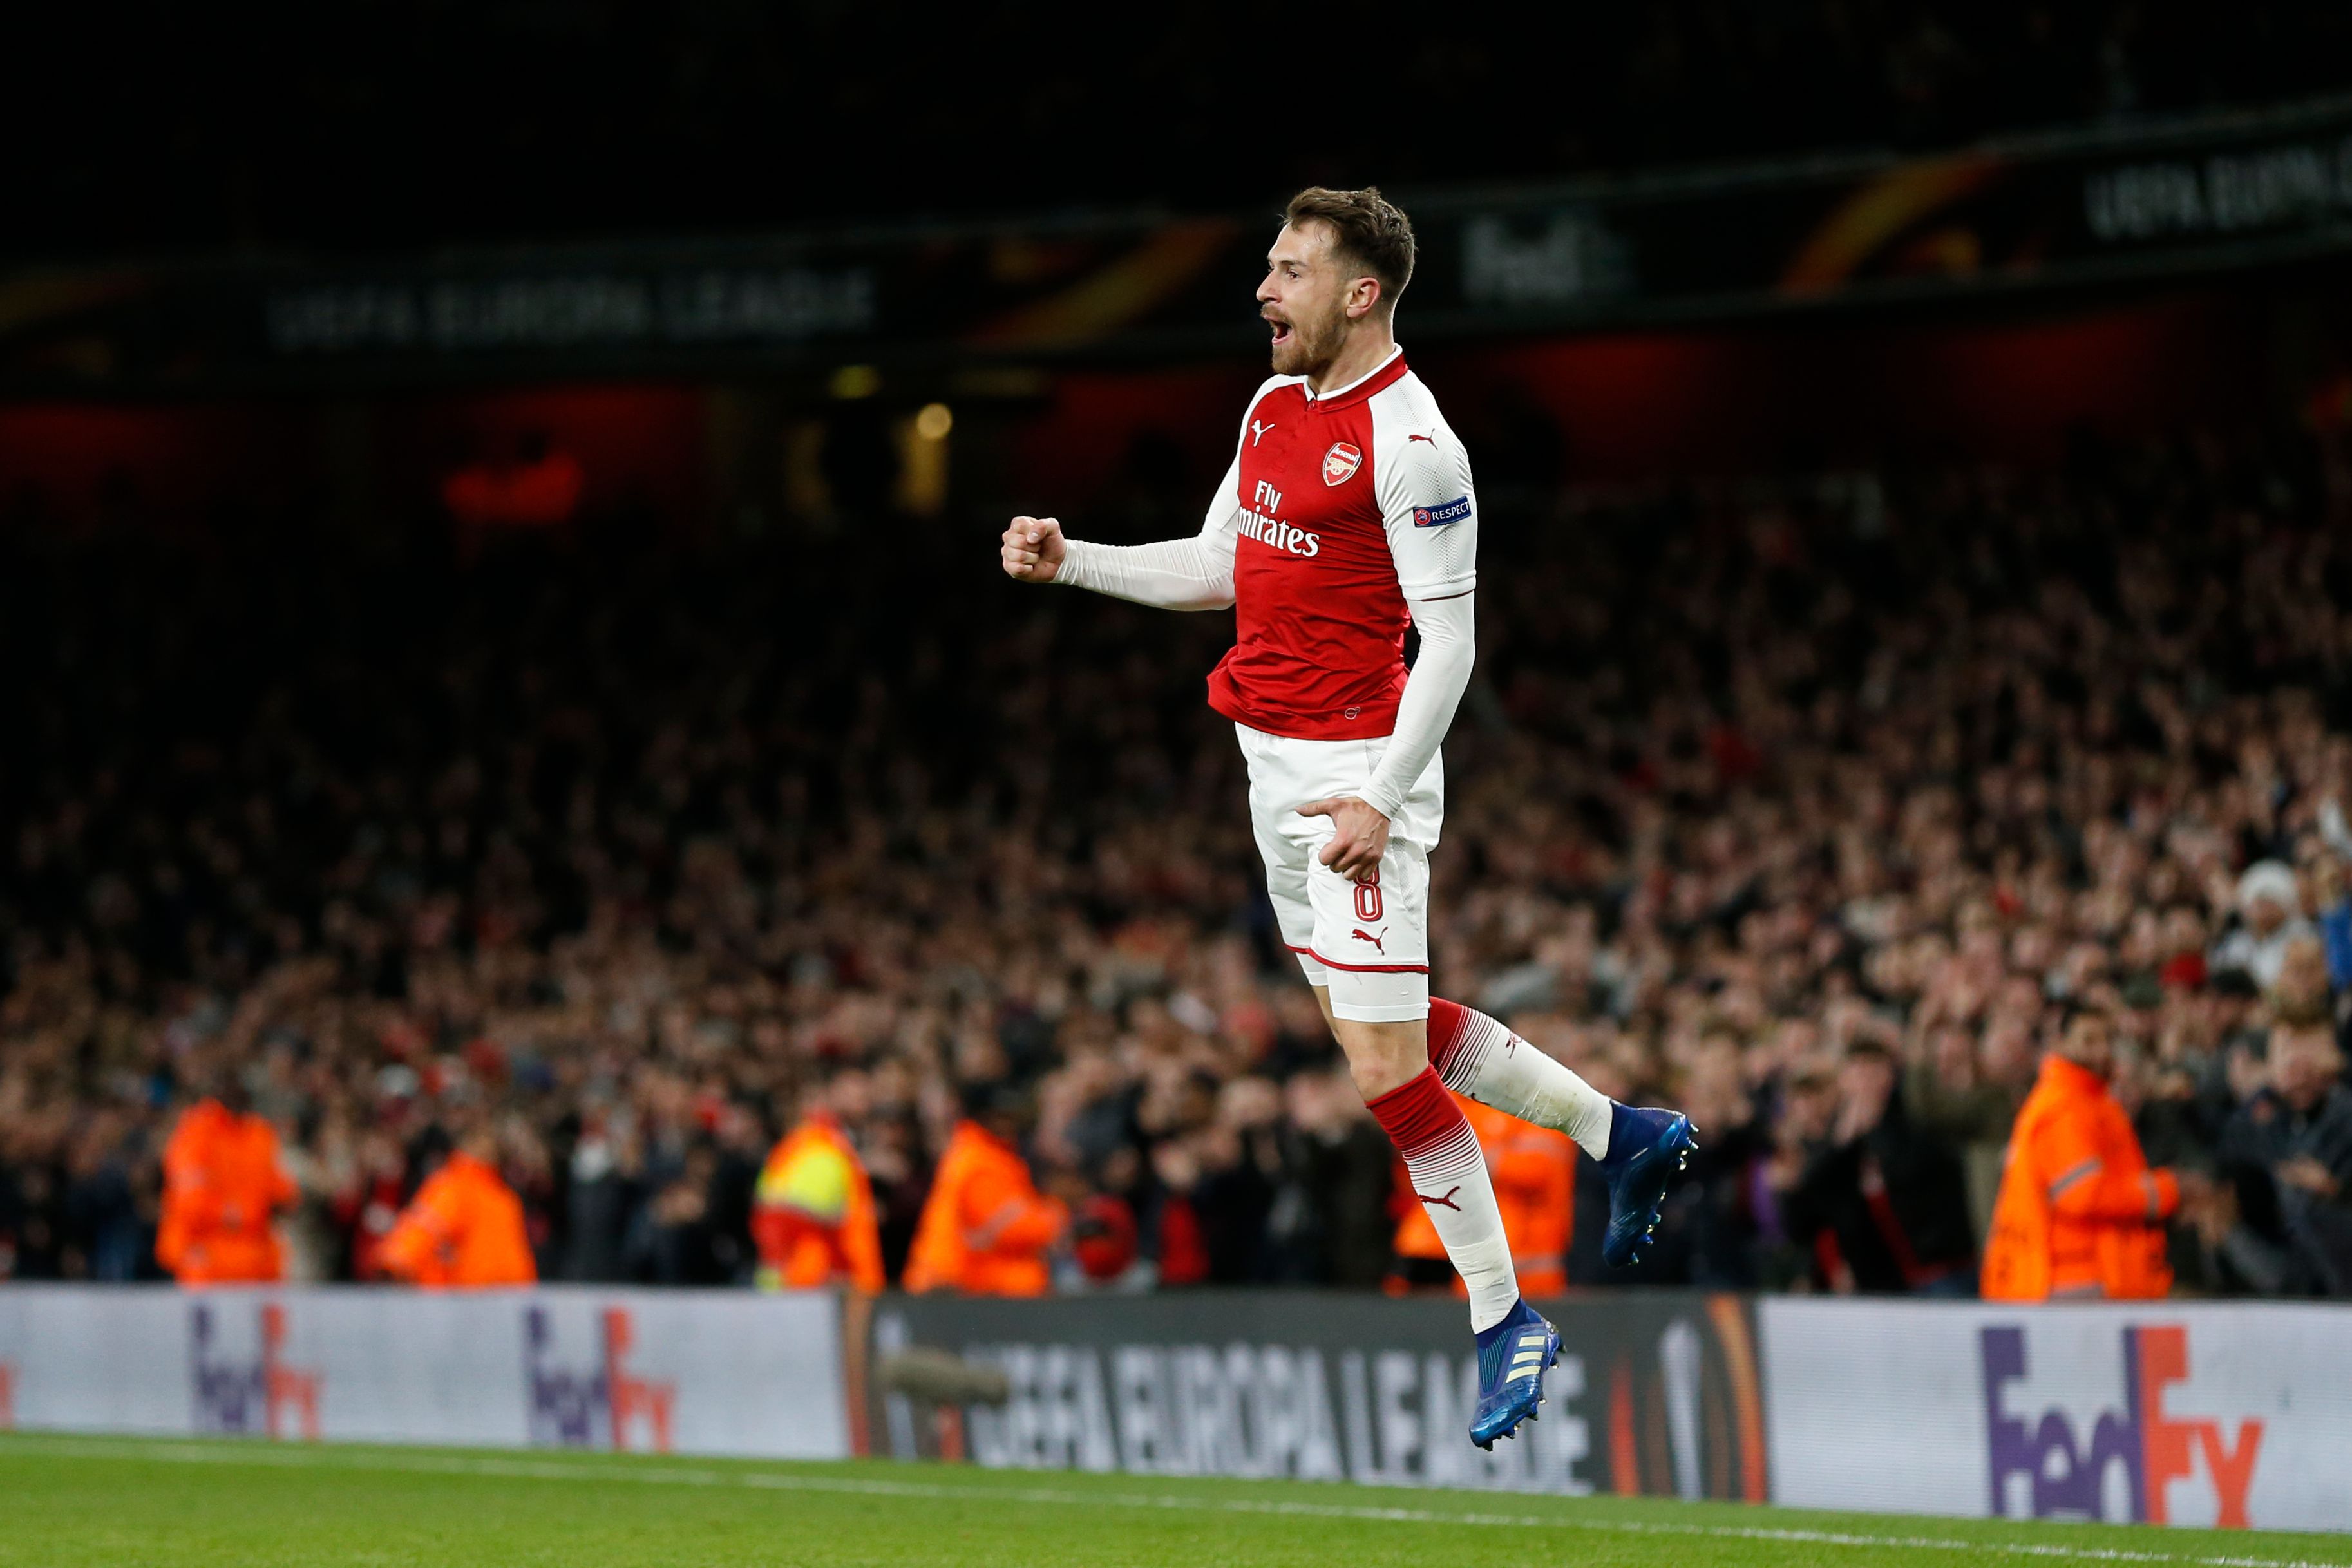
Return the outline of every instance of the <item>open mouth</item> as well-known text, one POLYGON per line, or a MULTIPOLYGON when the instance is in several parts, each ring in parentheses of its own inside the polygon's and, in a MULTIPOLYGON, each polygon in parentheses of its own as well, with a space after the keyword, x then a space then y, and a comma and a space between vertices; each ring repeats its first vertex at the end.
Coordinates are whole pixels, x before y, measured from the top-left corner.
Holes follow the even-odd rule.
POLYGON ((1291 323, 1276 319, 1268 317, 1265 319, 1272 329, 1272 341, 1275 346, 1283 346, 1291 340, 1293 334, 1291 323))

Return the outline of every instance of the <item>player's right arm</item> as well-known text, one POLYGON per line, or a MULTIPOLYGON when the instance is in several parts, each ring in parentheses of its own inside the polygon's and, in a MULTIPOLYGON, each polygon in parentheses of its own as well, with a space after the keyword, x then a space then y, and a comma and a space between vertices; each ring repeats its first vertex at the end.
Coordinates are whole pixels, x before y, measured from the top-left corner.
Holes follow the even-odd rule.
POLYGON ((1017 580, 1066 584, 1156 607, 1190 611, 1220 610, 1233 605, 1239 456, 1220 487, 1200 532, 1192 538, 1129 547, 1107 546, 1066 538, 1055 518, 1015 517, 1003 535, 1002 559, 1005 572, 1017 580))
MULTIPOLYGON (((1242 442, 1248 436, 1248 412, 1236 434, 1234 457, 1218 487, 1201 529, 1193 538, 1129 547, 1114 547, 1066 539, 1056 518, 1015 517, 1003 535, 1003 562, 1005 572, 1017 580, 1070 585, 1157 607, 1191 611, 1223 610, 1234 603, 1234 566, 1238 533, 1242 442)), ((1253 412, 1267 391, 1284 381, 1278 376, 1262 384, 1246 407, 1253 412)))

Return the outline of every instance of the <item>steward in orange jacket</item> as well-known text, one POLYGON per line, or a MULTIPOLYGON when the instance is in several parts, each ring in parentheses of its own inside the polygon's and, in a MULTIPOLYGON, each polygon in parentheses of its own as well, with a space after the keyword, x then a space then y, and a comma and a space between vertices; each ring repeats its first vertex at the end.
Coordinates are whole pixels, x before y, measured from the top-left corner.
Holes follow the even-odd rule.
POLYGON ((1469 1117, 1488 1165, 1521 1292, 1528 1298, 1556 1296, 1567 1291, 1565 1261, 1572 1234, 1574 1186, 1579 1148, 1566 1134, 1540 1127, 1475 1102, 1465 1102, 1465 1112, 1475 1106, 1469 1117))
POLYGON ((240 1093, 231 1087, 220 1098, 205 1097, 180 1116, 163 1155, 164 1186, 156 1247, 157 1260, 184 1285, 279 1281, 284 1274, 284 1249, 273 1228, 274 1212, 295 1203, 299 1193, 282 1166, 278 1137, 268 1120, 247 1110, 240 1093))
POLYGON ((2181 1184, 2171 1171, 2149 1169, 2126 1113, 2107 1091, 2111 1052, 2108 1021, 2097 1014, 2077 1013, 2042 1061, 2039 1077, 2014 1123, 1982 1266, 1981 1294, 1990 1300, 2032 1301, 2053 1298, 2156 1299, 2167 1295, 2171 1286, 2165 1222, 2181 1204, 2181 1184))
MULTIPOLYGON (((1563 1294, 1567 1289, 1565 1260, 1572 1232, 1576 1145, 1563 1134, 1536 1126, 1456 1093, 1454 1097, 1473 1127, 1490 1173, 1522 1294, 1530 1298, 1563 1294)), ((1409 1197, 1412 1206, 1401 1218, 1393 1245, 1400 1257, 1443 1261, 1447 1257, 1423 1205, 1409 1197)), ((1468 1293, 1457 1274, 1453 1284, 1457 1296, 1468 1293)))
POLYGON ((381 1243, 377 1257, 387 1272, 406 1282, 428 1288, 485 1288, 532 1284, 538 1278, 520 1202, 496 1167, 496 1137, 486 1130, 471 1134, 424 1183, 381 1243))
POLYGON ((870 1179, 843 1125, 832 1110, 818 1104, 773 1147, 759 1177, 751 1227, 761 1261, 757 1278, 761 1289, 807 1289, 840 1282, 869 1294, 881 1292, 886 1283, 870 1179))
POLYGON ((1068 1214, 1063 1203, 1041 1196, 1013 1140, 1019 1126, 999 1095, 982 1113, 988 1124, 971 1114, 958 1124, 936 1171, 906 1265, 903 1284, 910 1291, 950 1289, 968 1294, 1032 1296, 1046 1293, 1050 1281, 1047 1254, 1066 1228, 1068 1214))

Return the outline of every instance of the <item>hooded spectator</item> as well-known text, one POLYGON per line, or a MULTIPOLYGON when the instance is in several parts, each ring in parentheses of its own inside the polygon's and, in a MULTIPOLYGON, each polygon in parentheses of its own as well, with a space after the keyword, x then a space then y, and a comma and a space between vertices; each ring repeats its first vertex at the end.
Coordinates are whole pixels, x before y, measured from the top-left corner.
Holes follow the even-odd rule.
POLYGON ((2292 943, 2316 936, 2316 929, 2303 915, 2299 885, 2293 867, 2275 860, 2264 860, 2248 867, 2236 883, 2235 905, 2240 925, 2213 949, 2212 967, 2243 969, 2265 990, 2277 983, 2292 943))

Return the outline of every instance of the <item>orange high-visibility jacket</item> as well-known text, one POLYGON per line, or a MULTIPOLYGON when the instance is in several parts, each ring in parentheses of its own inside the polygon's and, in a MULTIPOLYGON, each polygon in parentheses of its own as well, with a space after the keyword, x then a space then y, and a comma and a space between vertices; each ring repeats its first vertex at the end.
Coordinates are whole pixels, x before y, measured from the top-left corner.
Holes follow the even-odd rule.
POLYGON ((1572 1234, 1574 1182, 1578 1147, 1566 1134, 1529 1124, 1493 1108, 1469 1101, 1464 1105, 1488 1164, 1521 1291, 1528 1297, 1558 1295, 1567 1289, 1565 1260, 1572 1234))
MULTIPOLYGON (((1478 1140, 1490 1174, 1522 1294, 1529 1297, 1557 1295, 1567 1290, 1565 1258, 1572 1233, 1576 1145, 1564 1134, 1536 1126, 1465 1096, 1454 1094, 1478 1140)), ((1446 1254, 1424 1205, 1409 1197, 1412 1207, 1401 1218, 1393 1245, 1400 1256, 1443 1259, 1446 1254)), ((1466 1289, 1456 1277, 1455 1293, 1466 1295, 1466 1289)))
POLYGON ((2179 1187, 2170 1171, 2150 1170, 2128 1118, 2099 1076, 2054 1054, 2043 1059, 2039 1078, 2014 1124, 1982 1267, 1981 1293, 1988 1300, 2039 1300, 2053 1297, 2161 1298, 2172 1285, 2163 1222, 2179 1206, 2179 1187))
POLYGON ((819 1112, 804 1120, 774 1145, 760 1176, 751 1228, 761 1258, 759 1282, 763 1289, 803 1289, 843 1282, 868 1294, 882 1291, 886 1283, 870 1180, 847 1134, 835 1117, 819 1112))
POLYGON ((163 1154, 164 1189, 156 1247, 157 1260, 184 1284, 278 1281, 284 1274, 283 1247, 273 1228, 273 1211, 295 1202, 299 1191, 282 1166, 277 1134, 267 1120, 257 1114, 235 1114, 215 1100, 205 1099, 185 1112, 176 1124, 163 1154))
POLYGON ((903 1282, 909 1291, 950 1289, 971 1294, 1024 1296, 1044 1294, 1050 1284, 1045 1253, 1064 1229, 1067 1216, 1064 1204, 1040 1196, 1018 1151, 972 1121, 960 1122, 938 1166, 908 1260, 903 1282))
POLYGON ((378 1255, 387 1271, 404 1281, 429 1288, 481 1288, 530 1284, 538 1278, 520 1199, 494 1167, 460 1151, 454 1153, 422 1186, 383 1240, 378 1255))

